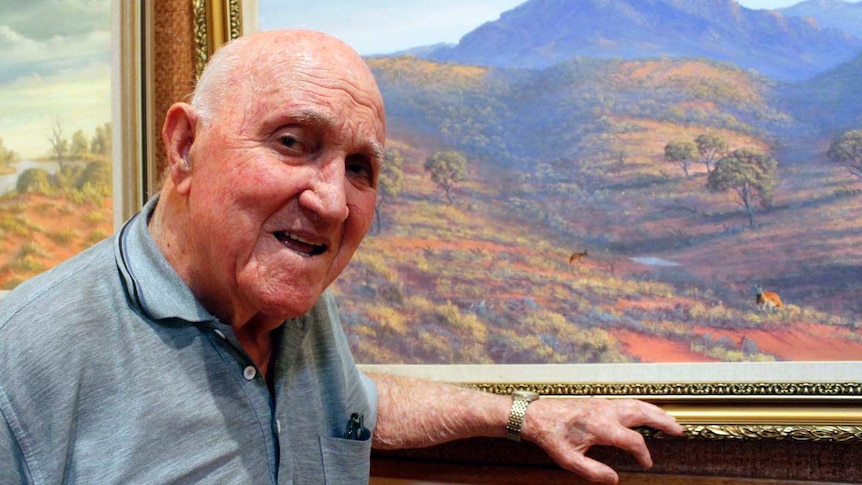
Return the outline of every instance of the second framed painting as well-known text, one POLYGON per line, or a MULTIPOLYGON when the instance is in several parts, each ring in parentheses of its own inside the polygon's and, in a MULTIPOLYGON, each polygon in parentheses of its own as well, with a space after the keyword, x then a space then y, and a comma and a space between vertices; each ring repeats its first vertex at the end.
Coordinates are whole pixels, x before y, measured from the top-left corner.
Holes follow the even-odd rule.
POLYGON ((99 0, 90 2, 86 9, 76 4, 37 0, 4 5, 0 52, 0 105, 4 106, 0 123, 0 298, 31 277, 47 270, 105 238, 140 208, 145 190, 145 157, 147 140, 142 131, 147 122, 141 108, 147 96, 143 60, 146 6, 138 1, 99 0))

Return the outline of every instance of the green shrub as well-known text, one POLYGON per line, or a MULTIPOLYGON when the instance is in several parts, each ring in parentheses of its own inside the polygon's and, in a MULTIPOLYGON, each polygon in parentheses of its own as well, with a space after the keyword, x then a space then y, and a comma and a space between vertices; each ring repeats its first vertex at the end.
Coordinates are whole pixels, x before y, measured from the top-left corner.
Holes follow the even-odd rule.
POLYGON ((5 290, 12 290, 24 281, 24 278, 17 276, 15 276, 9 280, 5 283, 3 285, 2 289, 5 290))
POLYGON ((109 237, 111 235, 101 230, 94 230, 86 237, 85 243, 87 247, 91 246, 109 237))
POLYGON ((8 263, 3 269, 17 273, 37 273, 46 269, 44 264, 42 263, 33 255, 26 255, 17 257, 8 263))
POLYGON ((10 233, 16 236, 25 237, 31 237, 34 233, 39 232, 39 227, 28 222, 22 214, 17 215, 7 214, 0 217, 0 230, 10 233))
POLYGON ((77 230, 73 228, 68 228, 54 233, 49 233, 48 236, 50 239, 60 244, 69 244, 80 236, 77 230))
POLYGON ((39 246, 36 242, 31 241, 25 244, 19 248, 17 255, 18 258, 22 258, 28 256, 34 256, 42 258, 50 258, 50 253, 45 250, 39 246))
POLYGON ((83 221, 90 224, 97 224, 103 222, 105 218, 104 214, 100 211, 92 211, 83 216, 83 221))
POLYGON ((28 193, 51 194, 54 190, 51 174, 47 170, 36 168, 32 168, 26 170, 19 175, 16 185, 16 190, 20 193, 28 193))

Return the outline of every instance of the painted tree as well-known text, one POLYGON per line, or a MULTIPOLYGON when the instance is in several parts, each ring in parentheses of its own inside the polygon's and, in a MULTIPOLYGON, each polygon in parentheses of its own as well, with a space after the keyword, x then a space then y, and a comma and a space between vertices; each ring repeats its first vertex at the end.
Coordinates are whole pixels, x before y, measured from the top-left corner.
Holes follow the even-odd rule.
POLYGON ((718 192, 733 190, 738 196, 741 204, 749 218, 749 224, 751 228, 755 228, 755 206, 770 207, 772 200, 772 193, 778 182, 777 173, 777 162, 773 157, 748 149, 737 149, 717 162, 714 169, 708 176, 708 186, 711 191, 718 192))
POLYGON ((467 164, 467 159, 460 153, 456 151, 442 151, 433 153, 434 155, 427 159, 423 168, 431 174, 431 178, 444 192, 450 204, 454 203, 451 191, 458 183, 466 180, 467 164))
POLYGON ((833 162, 840 164, 845 165, 851 173, 858 178, 862 178, 862 130, 852 130, 844 133, 835 138, 831 144, 826 154, 828 159, 833 162))
POLYGON ((110 156, 112 147, 111 141, 112 133, 111 125, 109 122, 101 126, 96 128, 95 133, 91 141, 90 148, 90 152, 97 155, 110 156))
POLYGON ((51 153, 62 170, 68 157, 69 153, 69 143, 67 139, 63 138, 63 130, 61 121, 57 118, 53 123, 51 129, 51 134, 47 137, 51 145, 51 153))
POLYGON ((103 160, 89 162, 76 182, 76 188, 79 190, 91 190, 105 197, 110 197, 112 190, 112 166, 110 162, 103 160))
POLYGON ((382 213, 381 208, 385 202, 398 196, 402 192, 403 186, 403 165, 404 157, 401 151, 396 148, 387 148, 385 154, 385 159, 378 178, 377 197, 377 202, 375 208, 375 214, 377 222, 377 233, 381 232, 382 218, 382 213))
POLYGON ((728 149, 728 142, 719 136, 711 134, 701 134, 695 138, 695 142, 699 155, 699 161, 705 165, 708 175, 712 170, 712 164, 718 160, 726 154, 728 149))
POLYGON ((689 170, 692 163, 698 156, 698 147, 694 142, 686 140, 675 140, 670 142, 665 146, 664 153, 665 161, 678 164, 683 170, 686 178, 690 178, 689 170))
POLYGON ((89 152, 89 143, 82 130, 77 130, 72 136, 70 152, 71 157, 76 160, 80 160, 85 159, 89 152))

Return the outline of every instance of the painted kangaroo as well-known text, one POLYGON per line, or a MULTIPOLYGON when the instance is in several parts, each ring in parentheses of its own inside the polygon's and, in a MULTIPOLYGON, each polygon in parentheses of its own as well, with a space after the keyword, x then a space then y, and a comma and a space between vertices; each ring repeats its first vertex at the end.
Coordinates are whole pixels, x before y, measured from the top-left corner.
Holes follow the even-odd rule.
POLYGON ((756 302, 757 308, 761 311, 771 313, 775 310, 783 306, 782 302, 778 294, 774 292, 766 292, 758 285, 755 286, 756 294, 756 302))
POLYGON ((568 260, 569 264, 580 263, 582 259, 588 256, 588 250, 584 250, 583 252, 575 252, 571 254, 568 260))

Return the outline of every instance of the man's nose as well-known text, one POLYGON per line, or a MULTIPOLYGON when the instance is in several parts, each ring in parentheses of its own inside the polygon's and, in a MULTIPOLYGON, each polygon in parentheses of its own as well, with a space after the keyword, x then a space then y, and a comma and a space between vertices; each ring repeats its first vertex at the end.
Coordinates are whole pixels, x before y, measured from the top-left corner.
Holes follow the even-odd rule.
POLYGON ((346 182, 344 164, 343 160, 339 163, 330 163, 318 169, 313 176, 308 188, 300 196, 300 201, 302 205, 321 219, 336 222, 342 222, 347 218, 349 210, 347 205, 346 182))

